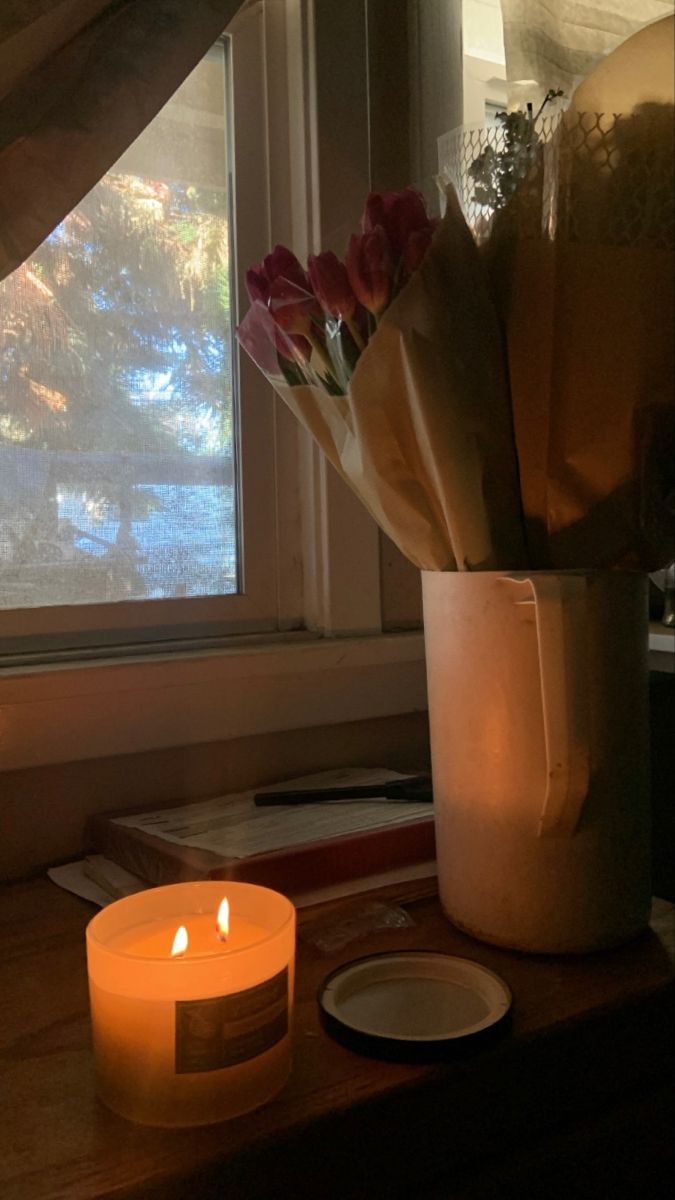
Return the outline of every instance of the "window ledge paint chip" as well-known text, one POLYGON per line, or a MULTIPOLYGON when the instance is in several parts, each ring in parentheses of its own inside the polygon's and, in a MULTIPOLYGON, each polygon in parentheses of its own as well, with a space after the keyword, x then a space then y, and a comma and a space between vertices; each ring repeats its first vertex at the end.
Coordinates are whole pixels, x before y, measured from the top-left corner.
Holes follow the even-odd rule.
POLYGON ((0 771, 210 742, 272 732, 388 716, 427 709, 423 635, 417 632, 369 637, 279 642, 169 658, 150 658, 23 671, 0 676, 0 771))

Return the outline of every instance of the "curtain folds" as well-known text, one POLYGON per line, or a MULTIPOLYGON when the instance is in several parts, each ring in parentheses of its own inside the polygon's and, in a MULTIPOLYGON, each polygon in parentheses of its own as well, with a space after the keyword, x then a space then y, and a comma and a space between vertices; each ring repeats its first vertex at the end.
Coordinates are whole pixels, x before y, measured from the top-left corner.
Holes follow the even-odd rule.
POLYGON ((5 0, 0 9, 0 280, 20 265, 95 184, 151 120, 226 27, 243 0, 5 0))

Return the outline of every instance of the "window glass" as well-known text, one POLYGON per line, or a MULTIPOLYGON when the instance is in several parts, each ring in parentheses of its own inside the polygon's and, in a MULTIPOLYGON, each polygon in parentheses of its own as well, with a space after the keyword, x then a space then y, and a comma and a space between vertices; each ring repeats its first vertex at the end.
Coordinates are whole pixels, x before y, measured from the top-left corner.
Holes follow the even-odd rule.
POLYGON ((238 590, 235 406, 232 337, 229 166, 226 108, 226 48, 218 43, 126 153, 25 264, 0 285, 0 609, 228 594, 238 590))

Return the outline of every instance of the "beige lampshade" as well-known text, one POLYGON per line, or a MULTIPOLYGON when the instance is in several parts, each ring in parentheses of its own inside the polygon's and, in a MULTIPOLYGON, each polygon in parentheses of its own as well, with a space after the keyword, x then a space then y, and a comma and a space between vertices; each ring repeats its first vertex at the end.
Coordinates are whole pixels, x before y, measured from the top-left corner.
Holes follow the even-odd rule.
POLYGON ((674 104, 675 96, 675 16, 669 16, 638 31, 610 53, 576 89, 571 99, 569 112, 619 113, 627 115, 640 105, 646 103, 674 104))

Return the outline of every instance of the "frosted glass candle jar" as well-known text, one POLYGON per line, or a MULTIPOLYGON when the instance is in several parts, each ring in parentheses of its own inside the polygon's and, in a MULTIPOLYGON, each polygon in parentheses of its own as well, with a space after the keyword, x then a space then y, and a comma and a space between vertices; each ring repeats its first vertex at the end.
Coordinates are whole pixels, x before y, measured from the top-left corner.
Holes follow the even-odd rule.
POLYGON ((99 1096, 114 1111, 132 1121, 159 1126, 188 1126, 216 1122, 250 1111, 270 1099, 284 1085, 289 1073, 295 942, 295 910, 289 899, 267 888, 247 884, 209 881, 178 884, 151 889, 119 900, 94 916, 87 929, 87 956, 95 1058, 99 1096), (230 923, 227 941, 219 937, 216 918, 223 896, 230 902, 230 923), (172 958, 174 936, 181 925, 187 930, 188 944, 184 952, 172 958))

